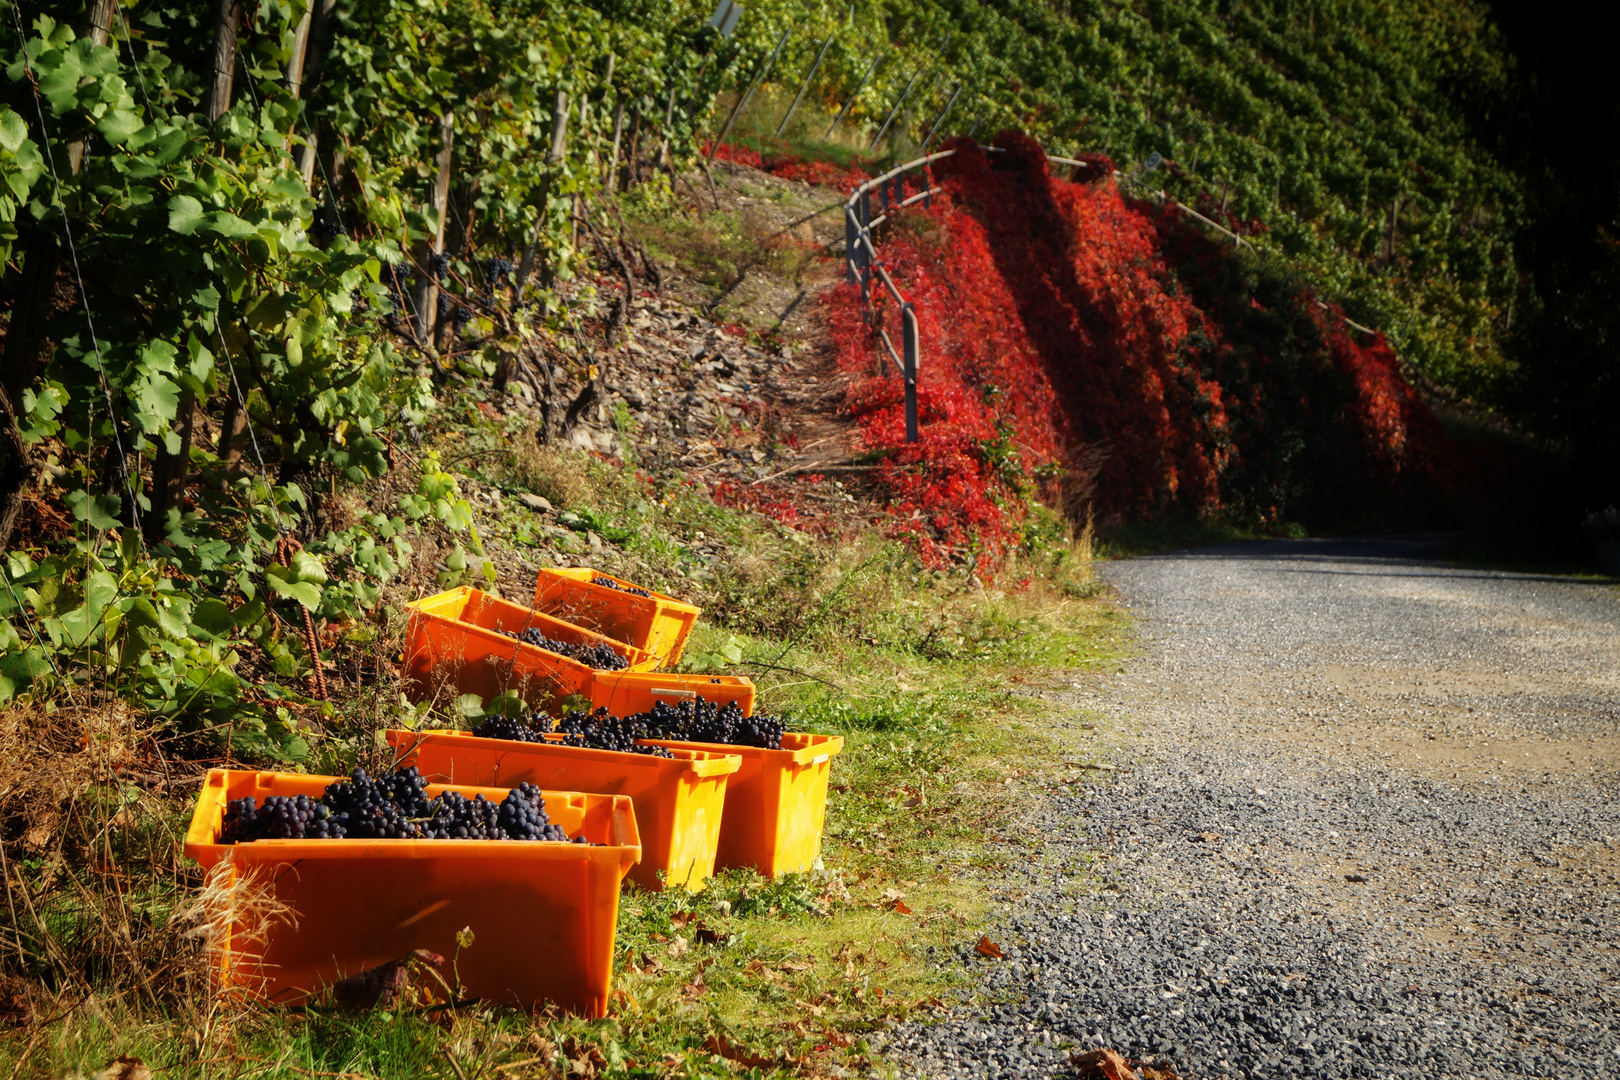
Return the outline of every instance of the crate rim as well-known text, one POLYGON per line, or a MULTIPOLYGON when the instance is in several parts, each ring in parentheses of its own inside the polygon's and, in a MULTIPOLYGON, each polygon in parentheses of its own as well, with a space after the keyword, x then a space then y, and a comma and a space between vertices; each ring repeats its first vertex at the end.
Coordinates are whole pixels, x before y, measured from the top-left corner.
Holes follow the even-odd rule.
MULTIPOLYGON (((194 807, 184 842, 184 855, 206 866, 233 861, 232 855, 238 848, 281 852, 308 859, 399 857, 409 859, 441 857, 486 857, 496 844, 504 856, 527 860, 549 861, 586 855, 601 861, 614 854, 626 870, 640 860, 643 850, 631 800, 625 796, 542 789, 544 795, 611 800, 615 830, 624 844, 582 845, 567 841, 528 841, 469 839, 421 840, 352 838, 263 839, 242 845, 221 842, 211 823, 202 821, 202 811, 210 789, 228 787, 231 776, 265 776, 294 778, 302 782, 340 782, 348 777, 248 769, 209 769, 194 807), (198 853, 217 855, 211 862, 205 862, 198 853), (373 845, 387 845, 379 851, 373 845)), ((445 791, 456 791, 470 796, 512 790, 465 784, 440 783, 428 785, 429 798, 445 791)))
MULTIPOLYGON (((407 739, 419 743, 427 741, 426 737, 445 736, 480 747, 503 748, 505 753, 523 753, 523 748, 544 746, 556 750, 563 750, 587 758, 618 761, 624 764, 648 768, 667 768, 684 765, 680 771, 689 772, 699 778, 733 774, 742 767, 742 756, 724 744, 683 744, 669 748, 703 755, 702 758, 666 758, 588 747, 569 746, 553 740, 563 736, 549 733, 543 743, 525 742, 477 736, 469 732, 450 730, 412 732, 402 729, 386 729, 384 733, 391 746, 398 748, 407 739), (394 735, 403 735, 406 739, 396 740, 394 735)), ((655 745, 652 740, 637 740, 641 745, 655 745)))

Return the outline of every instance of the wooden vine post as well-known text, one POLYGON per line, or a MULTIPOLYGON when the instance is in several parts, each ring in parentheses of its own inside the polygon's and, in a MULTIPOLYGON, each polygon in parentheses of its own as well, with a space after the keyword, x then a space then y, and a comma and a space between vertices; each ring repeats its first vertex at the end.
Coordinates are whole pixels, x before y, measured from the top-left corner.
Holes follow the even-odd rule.
POLYGON ((205 98, 205 112, 210 123, 216 122, 229 108, 232 100, 238 34, 243 7, 243 0, 216 0, 215 19, 215 32, 208 88, 205 98))
POLYGON ((413 255, 419 277, 415 298, 415 330, 418 341, 425 349, 431 345, 437 322, 437 311, 440 289, 435 263, 444 250, 445 223, 449 213, 448 208, 454 132, 454 113, 446 110, 438 120, 440 147, 436 161, 437 167, 429 208, 435 220, 433 234, 417 242, 413 255))
POLYGON ((541 251, 540 245, 545 234, 549 215, 549 201, 552 183, 552 174, 562 160, 566 151, 568 116, 568 96, 566 91, 560 88, 555 91, 552 115, 553 121, 547 159, 548 174, 539 187, 538 199, 540 220, 533 237, 523 251, 517 272, 516 287, 520 295, 533 271, 537 257, 544 256, 547 268, 545 284, 550 286, 550 250, 541 251))
MULTIPOLYGON (((296 76, 290 61, 287 75, 289 87, 295 97, 303 97, 303 86, 319 75, 329 43, 331 23, 337 0, 311 0, 311 13, 305 17, 309 27, 301 59, 295 47, 295 57, 299 67, 296 76)), ((305 137, 306 145, 300 148, 298 159, 299 169, 307 188, 312 185, 317 154, 321 143, 319 125, 306 125, 305 137)), ((336 206, 336 193, 328 188, 328 199, 332 206, 336 206)), ((328 178, 329 185, 336 182, 336 168, 328 178)))
POLYGON ((639 162, 642 121, 642 109, 638 106, 633 113, 624 176, 624 185, 627 190, 640 183, 639 162))
POLYGON ((604 193, 611 194, 616 189, 618 180, 617 176, 621 144, 624 128, 625 101, 621 94, 617 100, 614 112, 610 159, 604 183, 604 193))

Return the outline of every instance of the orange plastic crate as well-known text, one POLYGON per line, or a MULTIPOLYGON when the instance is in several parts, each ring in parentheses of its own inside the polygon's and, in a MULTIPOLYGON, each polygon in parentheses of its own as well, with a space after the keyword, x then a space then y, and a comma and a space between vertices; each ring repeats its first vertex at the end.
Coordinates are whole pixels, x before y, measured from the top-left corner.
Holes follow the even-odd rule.
POLYGON ((679 660, 687 637, 702 609, 655 592, 643 597, 591 583, 598 576, 638 588, 643 587, 588 568, 544 568, 539 571, 533 609, 630 644, 651 654, 654 661, 645 668, 672 666, 679 660))
POLYGON ((769 878, 812 869, 818 856, 824 821, 831 759, 842 750, 843 737, 801 733, 785 733, 779 750, 717 744, 653 740, 657 745, 730 753, 742 757, 741 767, 728 783, 716 859, 717 867, 753 867, 769 878))
POLYGON ((631 665, 647 666, 654 661, 646 652, 626 643, 464 586, 410 603, 402 675, 414 699, 424 700, 448 688, 459 694, 475 694, 487 701, 509 690, 516 690, 530 704, 550 704, 569 696, 587 693, 595 670, 582 663, 502 634, 501 629, 516 632, 531 627, 556 640, 590 645, 605 642, 626 657, 631 665))
POLYGON ((742 757, 729 752, 676 748, 672 759, 547 743, 526 743, 476 737, 460 732, 387 731, 388 742, 402 755, 400 764, 413 764, 431 781, 509 788, 525 781, 541 787, 627 796, 633 801, 644 857, 629 874, 632 881, 651 890, 679 886, 698 892, 713 872, 729 778, 741 767, 742 757))
POLYGON ((623 716, 649 711, 657 701, 678 702, 699 697, 719 703, 736 702, 745 715, 752 715, 756 691, 751 681, 743 677, 685 675, 628 671, 614 672, 597 671, 594 675, 588 692, 592 709, 605 706, 612 715, 623 716))
MULTIPOLYGON (((571 836, 581 834, 604 847, 552 842, 465 840, 264 840, 235 845, 218 843, 227 801, 246 796, 321 795, 333 777, 213 769, 206 779, 187 835, 186 853, 208 869, 220 864, 233 882, 244 876, 268 886, 275 902, 290 909, 293 920, 271 926, 260 945, 248 943, 248 928, 239 921, 214 959, 221 983, 276 1003, 297 1003, 344 977, 423 949, 456 957, 456 933, 470 926, 476 940, 455 959, 464 992, 491 1002, 528 1007, 547 1000, 583 1017, 602 1017, 609 997, 619 892, 623 877, 642 854, 632 804, 626 796, 545 791, 548 816, 571 836)), ((458 785, 430 785, 430 797, 448 789, 500 801, 508 790, 458 785)))

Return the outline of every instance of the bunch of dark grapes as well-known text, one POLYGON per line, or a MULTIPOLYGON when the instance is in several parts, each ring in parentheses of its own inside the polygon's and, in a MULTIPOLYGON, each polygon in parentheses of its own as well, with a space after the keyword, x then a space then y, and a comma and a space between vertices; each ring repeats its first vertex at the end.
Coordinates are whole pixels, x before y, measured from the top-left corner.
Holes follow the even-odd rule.
POLYGON ((440 292, 437 299, 437 316, 441 320, 449 316, 452 310, 452 303, 447 293, 440 292))
POLYGON ((631 585, 621 583, 613 579, 601 576, 597 576, 592 579, 592 584, 612 589, 632 595, 643 597, 650 597, 650 592, 645 589, 631 585))
POLYGON ((501 257, 495 257, 487 260, 485 269, 488 282, 492 289, 504 283, 505 279, 516 267, 508 260, 501 257))
POLYGON ((226 843, 249 842, 262 839, 321 838, 340 838, 346 835, 344 827, 333 819, 329 806, 306 795, 292 796, 268 796, 261 808, 253 796, 228 801, 220 840, 226 843))
POLYGON ((659 701, 647 712, 615 717, 602 706, 591 712, 575 711, 565 713, 559 722, 542 713, 535 714, 527 723, 505 716, 488 717, 473 733, 482 737, 531 742, 541 741, 547 733, 561 735, 563 744, 612 750, 669 756, 662 748, 637 745, 645 739, 713 743, 780 750, 786 726, 780 717, 758 714, 746 717, 735 702, 720 704, 698 698, 674 704, 659 701))
POLYGON ((428 261, 428 270, 438 281, 443 282, 449 275, 451 260, 447 254, 441 253, 431 254, 428 261))
MULTIPOLYGON (((532 784, 524 783, 513 789, 499 807, 497 813, 497 826, 507 838, 519 840, 552 841, 569 841, 561 827, 549 821, 540 789, 532 784)), ((587 843, 583 836, 573 838, 573 843, 587 843)))
POLYGON ((485 717, 481 723, 472 729, 472 734, 477 737, 512 741, 529 742, 541 741, 543 735, 523 721, 513 717, 498 715, 485 717))
POLYGON ((629 667, 629 660, 605 643, 599 642, 593 645, 588 645, 558 641, 547 637, 537 628, 529 627, 517 632, 500 631, 508 636, 577 661, 597 670, 621 670, 629 667))
POLYGON ((425 795, 426 781, 412 766, 390 777, 374 778, 357 768, 348 779, 329 785, 323 799, 332 810, 334 818, 344 827, 348 836, 363 839, 425 839, 422 820, 428 816, 432 806, 425 795))
MULTIPOLYGON (((639 745, 640 740, 656 737, 654 733, 648 731, 637 715, 613 717, 604 706, 590 712, 569 710, 555 726, 555 731, 565 736, 565 741, 570 745, 578 745, 664 757, 673 756, 666 748, 639 745)), ((543 725, 550 722, 550 717, 537 713, 536 722, 543 725)))
POLYGON ((473 311, 465 305, 457 305, 451 317, 453 326, 456 332, 460 333, 473 318, 473 311))
POLYGON ((720 704, 699 698, 674 704, 660 701, 649 711, 634 717, 649 734, 642 737, 681 741, 719 743, 779 750, 785 726, 781 718, 760 714, 746 716, 735 702, 720 704))
POLYGON ((309 233, 323 244, 340 235, 347 235, 347 231, 337 214, 329 204, 323 203, 313 210, 309 233))
POLYGON ((544 713, 536 713, 528 723, 506 716, 489 716, 471 732, 478 737, 525 742, 543 742, 548 734, 557 734, 563 737, 551 741, 556 744, 631 753, 668 758, 674 756, 663 747, 638 745, 638 740, 647 737, 626 718, 615 718, 600 708, 593 713, 575 712, 566 714, 560 723, 544 713))
MULTIPOLYGON (((488 840, 569 841, 564 829, 549 820, 540 788, 526 782, 511 790, 499 805, 478 794, 470 799, 453 790, 430 800, 426 796, 427 782, 413 766, 389 776, 374 778, 357 768, 348 779, 334 782, 318 800, 305 795, 267 797, 262 808, 252 796, 228 802, 221 834, 221 843, 244 843, 262 839, 483 839, 488 840)), ((574 843, 589 843, 583 836, 573 838, 574 843)))

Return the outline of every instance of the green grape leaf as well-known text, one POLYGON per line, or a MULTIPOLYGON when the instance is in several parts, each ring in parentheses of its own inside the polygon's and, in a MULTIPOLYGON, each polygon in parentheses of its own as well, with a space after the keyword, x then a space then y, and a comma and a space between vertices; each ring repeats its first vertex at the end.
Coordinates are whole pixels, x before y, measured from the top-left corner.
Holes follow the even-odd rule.
POLYGON ((71 491, 63 499, 76 520, 84 521, 91 527, 100 531, 116 528, 120 523, 119 514, 122 503, 116 494, 93 495, 85 490, 71 491))
POLYGON ((168 224, 171 231, 184 235, 192 235, 207 224, 206 216, 203 211, 202 205, 197 199, 183 195, 176 195, 168 202, 169 216, 168 224))

